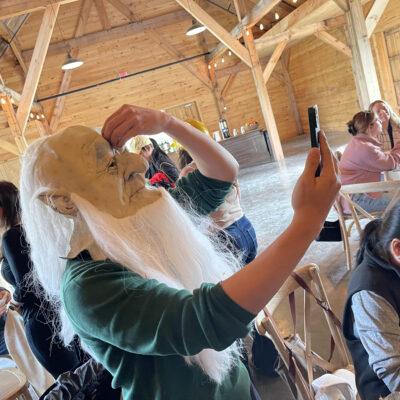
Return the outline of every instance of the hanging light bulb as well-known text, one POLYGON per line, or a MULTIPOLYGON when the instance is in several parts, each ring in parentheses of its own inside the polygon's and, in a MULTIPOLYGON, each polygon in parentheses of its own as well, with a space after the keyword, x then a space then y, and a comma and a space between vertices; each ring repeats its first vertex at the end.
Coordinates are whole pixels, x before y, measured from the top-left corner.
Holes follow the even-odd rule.
POLYGON ((30 118, 33 119, 34 117, 34 115, 31 111, 30 116, 30 118))
POLYGON ((6 99, 5 101, 4 97, 1 97, 1 102, 2 104, 6 104, 6 99))
POLYGON ((210 71, 211 69, 211 65, 209 63, 208 68, 210 71))
POLYGON ((226 106, 223 107, 225 111, 226 109, 227 111, 227 107, 226 106))
POLYGON ((77 68, 83 65, 83 61, 79 59, 73 58, 71 56, 69 52, 68 53, 67 58, 62 65, 61 69, 64 70, 69 70, 77 68))
POLYGON ((223 57, 221 61, 222 61, 223 64, 224 62, 224 58, 223 57))
POLYGON ((198 34, 204 31, 206 28, 205 26, 196 21, 196 19, 192 19, 192 24, 190 28, 186 31, 186 35, 190 36, 198 34))
POLYGON ((41 118, 44 119, 45 119, 45 115, 43 114, 41 114, 41 118))
POLYGON ((249 36, 250 34, 249 30, 246 30, 246 35, 249 36))
POLYGON ((297 0, 293 0, 293 3, 297 3, 297 0))
POLYGON ((217 63, 214 63, 214 68, 216 68, 217 67, 217 63))
POLYGON ((39 120, 40 119, 39 115, 36 115, 36 119, 39 120))
POLYGON ((279 20, 279 16, 278 12, 275 12, 275 20, 279 20))
POLYGON ((230 57, 232 54, 232 53, 229 49, 228 54, 230 57))
POLYGON ((11 98, 11 103, 14 104, 15 104, 15 102, 13 98, 11 98))
POLYGON ((264 28, 263 24, 260 24, 260 30, 263 30, 264 28))

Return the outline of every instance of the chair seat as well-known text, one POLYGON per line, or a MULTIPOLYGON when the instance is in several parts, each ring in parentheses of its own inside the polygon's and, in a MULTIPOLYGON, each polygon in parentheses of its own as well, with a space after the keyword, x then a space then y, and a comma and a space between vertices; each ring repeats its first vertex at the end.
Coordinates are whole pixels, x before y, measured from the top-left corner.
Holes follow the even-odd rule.
POLYGON ((20 371, 15 368, 8 368, 0 370, 0 400, 4 400, 13 399, 27 383, 26 378, 20 371))

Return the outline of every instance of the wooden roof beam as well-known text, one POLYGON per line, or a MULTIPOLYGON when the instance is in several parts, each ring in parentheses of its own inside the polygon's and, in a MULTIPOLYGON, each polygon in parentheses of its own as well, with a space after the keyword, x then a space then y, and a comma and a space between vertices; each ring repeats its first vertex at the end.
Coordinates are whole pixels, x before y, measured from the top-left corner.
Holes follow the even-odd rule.
POLYGON ((107 13, 105 9, 104 1, 102 0, 94 0, 96 5, 96 7, 98 14, 103 30, 107 30, 111 28, 111 26, 107 13))
MULTIPOLYGON (((18 106, 20 102, 21 98, 21 95, 17 92, 7 87, 3 84, 0 84, 0 95, 5 95, 10 97, 14 99, 14 103, 18 106)), ((43 111, 42 106, 38 103, 35 100, 32 104, 31 111, 34 112, 42 113, 43 111)))
POLYGON ((365 21, 366 24, 368 37, 371 37, 372 33, 374 32, 375 28, 381 17, 389 1, 390 0, 375 0, 375 1, 368 14, 365 21))
POLYGON ((333 36, 328 33, 324 31, 321 31, 314 34, 317 38, 324 42, 328 44, 346 56, 350 58, 352 58, 352 52, 349 46, 340 41, 333 36))
MULTIPOLYGON (((249 28, 253 26, 262 18, 272 10, 282 0, 260 0, 247 15, 242 18, 242 24, 237 25, 230 31, 230 35, 235 38, 239 39, 242 35, 243 26, 249 28)), ((222 43, 219 43, 216 47, 207 58, 206 57, 207 62, 211 62, 220 55, 226 50, 226 46, 222 43)))
MULTIPOLYGON (((170 13, 160 16, 138 22, 132 23, 114 28, 107 31, 103 31, 84 35, 56 43, 50 44, 47 55, 51 56, 65 53, 66 48, 74 49, 78 48, 80 49, 109 41, 116 40, 137 34, 143 33, 148 29, 155 29, 181 22, 192 18, 185 10, 180 10, 175 12, 170 13)), ((27 61, 32 56, 33 50, 27 50, 22 53, 27 61)))
MULTIPOLYGON (((75 38, 83 35, 86 24, 89 17, 93 2, 93 0, 83 0, 81 7, 77 24, 75 31, 75 38)), ((56 132, 64 109, 66 100, 66 96, 62 96, 57 98, 55 104, 50 122, 49 130, 52 133, 56 132)), ((72 78, 73 70, 66 70, 63 75, 63 76, 59 90, 59 93, 64 93, 69 89, 72 78)), ((71 55, 73 58, 77 58, 80 50, 76 48, 71 50, 71 55)))
MULTIPOLYGON (((173 46, 160 34, 154 30, 147 30, 146 33, 149 37, 169 54, 175 58, 180 59, 186 58, 177 48, 173 46)), ((201 71, 198 67, 195 62, 191 61, 187 61, 187 62, 180 64, 185 68, 205 85, 209 90, 212 90, 213 86, 211 81, 208 77, 206 70, 206 64, 204 64, 204 71, 201 71)))
POLYGON ((239 58, 249 66, 251 66, 251 62, 248 50, 234 37, 227 31, 215 20, 199 6, 192 0, 176 0, 182 7, 198 21, 206 27, 209 31, 211 33, 235 54, 239 58))
POLYGON ((221 96, 224 98, 226 96, 232 85, 234 80, 237 75, 237 73, 233 73, 229 75, 227 80, 221 92, 221 96))
POLYGON ((266 68, 265 68, 263 73, 263 77, 265 84, 267 83, 272 73, 282 54, 288 42, 288 40, 284 40, 278 44, 273 53, 267 64, 266 68))
POLYGON ((21 100, 16 114, 18 123, 23 134, 26 126, 27 120, 34 98, 45 59, 50 40, 56 20, 57 15, 60 7, 59 3, 48 5, 45 11, 33 54, 21 97, 21 100))
POLYGON ((23 14, 29 13, 46 9, 50 5, 56 6, 57 5, 61 5, 78 1, 79 0, 1 0, 0 5, 0 20, 1 20, 23 14))
POLYGON ((129 7, 124 4, 121 0, 106 0, 113 6, 130 21, 133 22, 138 22, 139 18, 131 11, 129 7))
POLYGON ((263 35, 263 36, 255 40, 255 44, 257 51, 261 51, 274 46, 286 40, 290 42, 294 40, 302 39, 318 32, 324 31, 345 24, 345 19, 343 15, 338 17, 332 18, 322 21, 299 27, 294 27, 287 30, 283 32, 278 33, 274 35, 267 36, 263 35))

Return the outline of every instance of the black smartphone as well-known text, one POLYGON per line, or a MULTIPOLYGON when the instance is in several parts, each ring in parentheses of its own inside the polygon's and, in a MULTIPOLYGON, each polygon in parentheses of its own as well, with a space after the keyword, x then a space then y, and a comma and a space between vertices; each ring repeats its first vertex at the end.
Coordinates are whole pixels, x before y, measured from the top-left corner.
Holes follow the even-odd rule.
MULTIPOLYGON (((308 108, 308 115, 310 132, 311 146, 314 147, 320 148, 318 137, 318 133, 320 130, 319 119, 318 108, 317 104, 313 106, 308 108)), ((321 164, 320 164, 317 169, 315 175, 317 178, 320 174, 321 168, 321 164)))

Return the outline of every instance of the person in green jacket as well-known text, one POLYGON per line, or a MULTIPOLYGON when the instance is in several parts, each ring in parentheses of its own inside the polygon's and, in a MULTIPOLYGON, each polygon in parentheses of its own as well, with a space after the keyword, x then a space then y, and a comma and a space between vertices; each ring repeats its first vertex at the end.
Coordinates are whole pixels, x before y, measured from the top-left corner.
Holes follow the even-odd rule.
POLYGON ((320 134, 323 169, 320 177, 314 177, 320 158, 319 149, 309 151, 305 169, 294 190, 292 200, 294 215, 292 222, 279 238, 252 262, 240 270, 236 259, 228 252, 217 249, 206 237, 207 225, 201 217, 217 209, 229 191, 238 171, 238 165, 231 155, 218 144, 189 125, 165 113, 126 104, 109 117, 103 126, 102 137, 87 127, 70 127, 58 134, 43 138, 30 145, 24 155, 21 174, 21 207, 36 276, 45 290, 47 297, 59 305, 60 335, 67 344, 77 333, 85 349, 106 367, 113 376, 113 387, 122 387, 123 399, 216 399, 244 400, 252 398, 250 380, 244 365, 239 360, 236 339, 246 335, 255 316, 276 292, 298 262, 321 228, 340 186, 335 159, 330 151, 324 135, 320 134), (198 168, 180 180, 173 190, 146 187, 144 177, 147 166, 143 157, 120 150, 126 141, 140 134, 152 135, 164 131, 189 150, 198 168))

